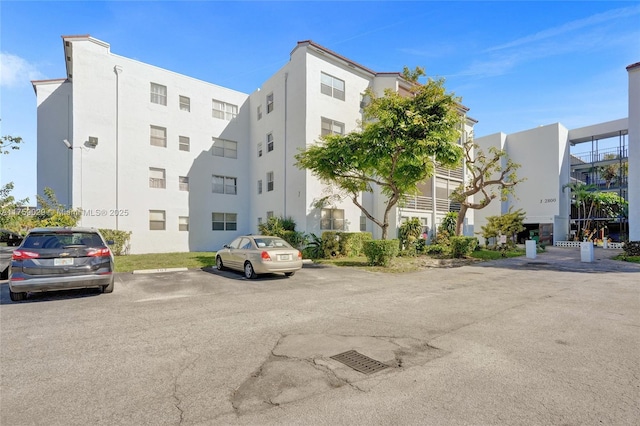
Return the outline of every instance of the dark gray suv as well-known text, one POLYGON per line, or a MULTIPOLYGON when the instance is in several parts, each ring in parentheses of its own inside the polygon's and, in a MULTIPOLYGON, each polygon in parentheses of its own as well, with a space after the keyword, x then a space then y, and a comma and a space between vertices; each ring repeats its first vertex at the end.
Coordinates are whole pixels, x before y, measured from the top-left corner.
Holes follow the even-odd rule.
POLYGON ((14 301, 24 300, 28 292, 35 292, 96 287, 105 293, 111 293, 114 288, 114 261, 113 256, 103 237, 95 228, 35 228, 30 231, 17 249, 13 252, 9 274, 10 299, 14 301))

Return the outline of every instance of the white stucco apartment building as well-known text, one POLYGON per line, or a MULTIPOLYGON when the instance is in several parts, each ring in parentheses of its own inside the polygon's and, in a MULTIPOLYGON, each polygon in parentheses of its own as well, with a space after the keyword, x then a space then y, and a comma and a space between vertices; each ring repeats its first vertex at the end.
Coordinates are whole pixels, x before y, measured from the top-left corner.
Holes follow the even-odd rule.
MULTIPOLYGON (((332 192, 307 171, 296 168, 294 155, 327 132, 347 133, 356 129, 362 116, 362 94, 368 86, 381 95, 386 88, 402 92, 407 84, 398 73, 378 73, 310 41, 299 42, 292 51, 289 62, 251 95, 239 92, 113 54, 106 43, 86 35, 62 37, 67 71, 65 79, 33 82, 38 107, 38 194, 42 194, 45 187, 51 187, 61 203, 84 210, 80 225, 131 231, 131 253, 216 250, 239 234, 256 233, 260 222, 272 215, 293 217, 299 230, 319 234, 325 230, 368 231, 379 238, 379 231, 350 200, 334 200, 318 207, 317 202, 332 192)), ((416 217, 432 229, 453 206, 447 196, 465 179, 462 170, 438 169, 437 175, 420 187, 423 192, 392 212, 390 236, 405 218, 416 217)), ((366 194, 362 202, 377 214, 385 201, 380 193, 366 194)), ((468 110, 461 106, 460 113, 466 117, 461 142, 471 133, 476 120, 466 116, 468 110)), ((473 229, 473 215, 468 216, 467 231, 473 229)))

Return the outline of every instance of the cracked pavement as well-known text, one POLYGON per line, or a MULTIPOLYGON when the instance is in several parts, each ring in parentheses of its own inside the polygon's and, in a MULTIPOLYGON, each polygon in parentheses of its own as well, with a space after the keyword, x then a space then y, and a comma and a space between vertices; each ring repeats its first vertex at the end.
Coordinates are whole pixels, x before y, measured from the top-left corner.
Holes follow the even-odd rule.
POLYGON ((598 250, 594 264, 579 263, 579 250, 553 248, 533 261, 521 258, 402 274, 373 273, 347 268, 321 267, 305 268, 290 279, 275 275, 248 281, 235 272, 193 271, 154 275, 118 275, 114 293, 106 296, 87 290, 35 295, 23 303, 10 303, 6 283, 0 286, 0 352, 1 360, 0 425, 69 425, 368 424, 475 424, 636 424, 640 413, 640 266, 609 261, 609 253, 598 250), (390 366, 371 375, 362 374, 329 357, 351 349, 390 366))

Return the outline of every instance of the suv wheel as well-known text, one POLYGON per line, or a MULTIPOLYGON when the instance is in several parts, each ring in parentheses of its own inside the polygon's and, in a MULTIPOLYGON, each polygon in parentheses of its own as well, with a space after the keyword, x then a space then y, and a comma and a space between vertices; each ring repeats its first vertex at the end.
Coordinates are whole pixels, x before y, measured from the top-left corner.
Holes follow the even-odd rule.
POLYGON ((10 290, 10 299, 13 301, 21 301, 25 299, 26 297, 26 293, 24 292, 14 292, 10 290))

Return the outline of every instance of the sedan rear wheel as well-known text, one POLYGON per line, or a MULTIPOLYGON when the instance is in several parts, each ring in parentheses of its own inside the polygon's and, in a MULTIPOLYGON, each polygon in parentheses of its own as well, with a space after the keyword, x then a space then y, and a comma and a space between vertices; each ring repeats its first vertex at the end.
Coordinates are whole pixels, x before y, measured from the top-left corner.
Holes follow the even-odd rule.
POLYGON ((216 266, 217 270, 221 271, 225 269, 224 265, 223 264, 222 260, 220 256, 217 256, 216 259, 216 266))
POLYGON ((24 292, 14 292, 10 290, 10 299, 13 301, 21 301, 25 299, 26 297, 26 293, 24 292))
POLYGON ((247 279, 253 279, 257 277, 256 273, 255 272, 251 263, 247 261, 244 266, 244 274, 247 279))

